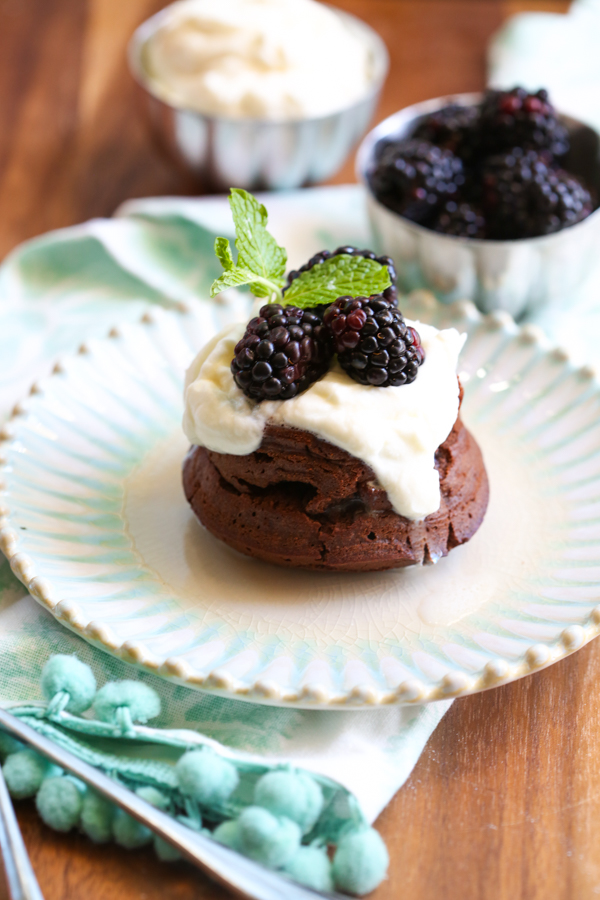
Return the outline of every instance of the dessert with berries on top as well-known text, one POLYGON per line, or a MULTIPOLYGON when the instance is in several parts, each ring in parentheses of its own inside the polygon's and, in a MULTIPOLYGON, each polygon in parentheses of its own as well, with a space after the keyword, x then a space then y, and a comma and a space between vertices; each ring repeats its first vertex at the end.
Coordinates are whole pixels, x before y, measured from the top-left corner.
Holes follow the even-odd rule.
POLYGON ((472 537, 482 521, 488 502, 488 481, 479 448, 459 417, 462 392, 455 372, 463 338, 453 329, 442 330, 405 320, 397 305, 393 260, 348 246, 317 254, 307 264, 285 276, 286 255, 266 230, 266 211, 246 192, 233 190, 230 201, 236 224, 238 257, 235 263, 228 242, 218 237, 215 248, 225 271, 212 287, 215 294, 227 287, 248 284, 255 295, 267 299, 249 323, 230 326, 201 349, 186 377, 184 430, 192 445, 183 466, 184 490, 195 514, 209 531, 238 551, 275 564, 333 570, 376 570, 434 562, 472 537))
POLYGON ((530 93, 518 87, 508 91, 488 90, 479 104, 471 106, 449 105, 421 118, 410 135, 397 139, 385 138, 376 148, 374 165, 367 176, 373 193, 384 206, 426 228, 455 237, 497 240, 517 240, 555 233, 586 218, 597 206, 591 189, 580 178, 566 170, 569 135, 544 90, 530 93))

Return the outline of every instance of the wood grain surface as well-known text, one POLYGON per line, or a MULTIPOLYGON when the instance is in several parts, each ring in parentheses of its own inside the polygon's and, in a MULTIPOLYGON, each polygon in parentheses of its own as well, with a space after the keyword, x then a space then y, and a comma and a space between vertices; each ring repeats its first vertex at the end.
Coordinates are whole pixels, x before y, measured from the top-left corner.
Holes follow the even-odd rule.
MULTIPOLYGON (((410 778, 376 823, 389 847, 392 860, 389 879, 372 897, 376 900, 587 900, 600 895, 600 643, 596 641, 565 661, 520 682, 456 702, 434 734, 410 778)), ((0 0, 0 257, 25 238, 98 215, 108 215, 121 201, 134 196, 193 193, 195 187, 163 159, 150 143, 123 58, 132 28, 163 4, 157 0, 0 0)), ((484 53, 487 40, 507 15, 523 9, 565 11, 567 4, 561 0, 336 0, 337 4, 369 21, 383 36, 391 52, 391 71, 378 114, 379 118, 411 102, 449 92, 482 88, 485 77, 484 53)), ((42 827, 31 803, 20 803, 17 814, 46 900, 217 900, 227 895, 189 866, 160 864, 150 851, 128 852, 115 847, 95 847, 78 834, 60 835, 42 827)), ((351 161, 334 181, 353 181, 351 161)))

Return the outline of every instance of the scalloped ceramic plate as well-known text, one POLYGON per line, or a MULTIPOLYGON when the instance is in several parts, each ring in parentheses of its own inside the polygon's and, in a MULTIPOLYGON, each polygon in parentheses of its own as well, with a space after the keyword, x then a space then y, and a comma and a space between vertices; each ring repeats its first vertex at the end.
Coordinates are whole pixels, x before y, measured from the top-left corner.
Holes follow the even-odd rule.
POLYGON ((66 360, 17 407, 2 436, 1 544, 14 570, 36 599, 72 630, 108 652, 187 685, 260 702, 322 707, 420 702, 470 693, 517 678, 553 662, 595 637, 600 627, 600 390, 590 369, 575 370, 561 351, 549 350, 535 328, 518 329, 504 314, 481 317, 470 303, 439 308, 428 296, 418 294, 409 313, 440 326, 454 325, 469 334, 459 367, 465 389, 464 418, 481 444, 490 477, 491 499, 485 522, 473 539, 434 566, 380 573, 334 574, 281 569, 238 555, 205 532, 189 511, 180 486, 180 466, 187 446, 180 427, 183 368, 217 326, 207 304, 187 313, 157 310, 66 360))

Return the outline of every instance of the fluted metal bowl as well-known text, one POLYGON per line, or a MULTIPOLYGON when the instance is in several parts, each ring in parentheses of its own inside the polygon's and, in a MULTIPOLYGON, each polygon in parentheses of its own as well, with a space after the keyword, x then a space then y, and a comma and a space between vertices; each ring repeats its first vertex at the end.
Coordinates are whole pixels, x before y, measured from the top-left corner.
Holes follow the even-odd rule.
POLYGON ((336 173, 367 128, 374 112, 389 67, 389 57, 384 43, 374 30, 357 18, 339 10, 333 9, 369 46, 372 62, 372 78, 363 98, 354 104, 322 117, 280 121, 220 117, 173 105, 160 95, 160 87, 149 75, 144 65, 145 47, 148 41, 170 16, 169 6, 141 24, 133 34, 128 50, 130 70, 141 89, 154 133, 172 158, 198 179, 204 187, 217 191, 227 190, 232 186, 253 190, 290 189, 324 181, 336 173))
MULTIPOLYGON (((408 220, 380 203, 370 188, 369 175, 376 163, 377 147, 382 140, 410 137, 424 116, 450 104, 474 105, 481 101, 482 94, 464 94, 436 98, 401 110, 380 123, 364 138, 357 155, 357 176, 366 189, 368 209, 378 249, 394 257, 397 266, 399 287, 405 291, 426 287, 444 302, 470 298, 484 313, 503 308, 517 319, 539 306, 554 302, 565 303, 598 263, 600 255, 600 208, 578 223, 554 234, 533 238, 503 241, 472 239, 440 234, 408 220)), ((589 126, 561 114, 560 119, 569 131, 571 148, 562 165, 568 171, 581 178, 600 195, 600 135, 589 126)))

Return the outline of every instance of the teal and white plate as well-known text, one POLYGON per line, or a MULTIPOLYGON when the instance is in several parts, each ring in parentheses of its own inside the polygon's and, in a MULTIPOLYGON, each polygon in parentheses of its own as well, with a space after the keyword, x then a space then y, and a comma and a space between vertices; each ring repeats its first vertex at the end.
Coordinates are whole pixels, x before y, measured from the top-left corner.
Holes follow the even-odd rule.
POLYGON ((421 702, 471 693, 517 678, 548 665, 584 645, 600 630, 600 389, 591 369, 574 369, 563 352, 549 349, 536 327, 519 328, 505 315, 481 316, 470 303, 441 308, 428 295, 416 295, 405 311, 441 327, 454 326, 469 334, 459 367, 465 389, 464 418, 483 448, 492 494, 485 522, 473 539, 434 566, 381 573, 320 573, 281 569, 241 556, 216 540, 196 522, 183 497, 180 474, 186 443, 180 427, 183 371, 195 352, 221 324, 219 308, 198 304, 191 312, 155 308, 138 323, 125 325, 57 364, 52 375, 36 384, 5 426, 0 447, 0 544, 14 571, 36 599, 71 630, 114 655, 188 686, 265 703, 335 708, 421 702))

